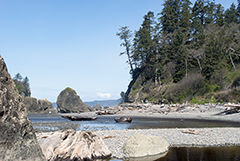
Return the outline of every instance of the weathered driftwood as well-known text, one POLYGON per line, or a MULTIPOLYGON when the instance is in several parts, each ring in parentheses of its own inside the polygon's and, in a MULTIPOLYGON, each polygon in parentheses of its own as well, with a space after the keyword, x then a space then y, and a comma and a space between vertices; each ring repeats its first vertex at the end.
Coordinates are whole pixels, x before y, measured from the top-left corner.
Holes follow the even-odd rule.
POLYGON ((225 115, 229 114, 238 113, 240 109, 240 105, 224 105, 227 107, 232 107, 230 109, 226 109, 223 111, 216 114, 213 114, 216 115, 227 114, 225 115))
POLYGON ((116 117, 114 120, 118 123, 131 123, 132 122, 132 118, 130 117, 116 117))
POLYGON ((111 156, 111 152, 110 151, 101 138, 95 135, 90 132, 79 131, 75 131, 71 129, 67 130, 64 130, 55 132, 51 135, 47 137, 44 141, 40 143, 43 152, 46 158, 50 161, 50 160, 73 161, 92 160, 100 158, 107 158, 111 156))
POLYGON ((190 130, 182 130, 182 133, 195 134, 196 134, 196 135, 200 133, 194 130, 188 129, 190 130))
POLYGON ((61 116, 64 118, 68 119, 72 121, 88 121, 95 120, 98 118, 96 117, 89 117, 75 116, 61 116))
POLYGON ((96 114, 99 115, 113 115, 117 113, 114 111, 97 111, 96 114))

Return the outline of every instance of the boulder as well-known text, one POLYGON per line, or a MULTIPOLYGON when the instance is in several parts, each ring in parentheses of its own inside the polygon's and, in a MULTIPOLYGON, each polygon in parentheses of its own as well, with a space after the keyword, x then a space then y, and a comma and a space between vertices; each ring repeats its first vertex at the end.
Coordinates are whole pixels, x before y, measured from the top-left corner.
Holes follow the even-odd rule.
POLYGON ((130 117, 116 117, 114 120, 118 123, 131 123, 132 122, 132 118, 130 117))
POLYGON ((101 138, 95 135, 90 132, 79 131, 75 131, 71 129, 67 130, 64 130, 55 132, 51 135, 46 138, 41 144, 41 147, 45 156, 46 156, 47 160, 65 160, 69 161, 82 160, 90 160, 94 159, 107 158, 111 156, 111 153, 101 138))
POLYGON ((100 104, 98 103, 96 104, 91 108, 93 108, 97 111, 100 111, 102 108, 100 104))
POLYGON ((30 113, 46 114, 51 113, 57 113, 57 112, 54 108, 51 102, 50 103, 47 99, 39 100, 35 99, 37 98, 29 97, 25 97, 24 99, 24 103, 27 109, 27 112, 30 113))
POLYGON ((123 147, 123 151, 127 156, 131 158, 144 157, 157 155, 166 153, 167 151, 168 153, 169 143, 162 137, 157 136, 149 135, 133 134, 133 135, 129 137, 129 139, 125 142, 123 147))
POLYGON ((60 93, 57 99, 57 108, 58 112, 63 113, 75 113, 90 112, 95 110, 88 105, 84 103, 83 102, 74 90, 68 87, 60 93))
POLYGON ((33 128, 32 124, 27 116, 27 111, 23 102, 23 98, 19 94, 17 89, 9 73, 8 73, 6 65, 2 57, 0 55, 0 123, 0 160, 3 161, 18 160, 18 161, 22 160, 27 161, 41 161, 46 160, 38 143, 33 128))

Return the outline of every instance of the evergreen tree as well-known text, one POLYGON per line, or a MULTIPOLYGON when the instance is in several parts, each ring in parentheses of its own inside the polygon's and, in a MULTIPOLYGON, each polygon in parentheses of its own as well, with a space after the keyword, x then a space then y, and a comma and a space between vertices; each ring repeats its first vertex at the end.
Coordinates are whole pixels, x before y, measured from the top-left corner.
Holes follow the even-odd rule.
POLYGON ((127 26, 123 27, 122 26, 119 30, 119 32, 115 35, 119 36, 120 40, 124 41, 123 42, 122 44, 121 42, 121 46, 125 47, 125 49, 126 51, 119 54, 121 55, 126 54, 128 58, 128 62, 130 66, 130 72, 132 75, 133 71, 133 67, 131 57, 131 45, 132 47, 131 43, 131 39, 132 35, 131 32, 127 26))
POLYGON ((231 22, 237 23, 238 21, 237 17, 237 13, 236 6, 235 7, 234 3, 232 3, 231 7, 225 11, 225 23, 228 24, 233 23, 231 22))
POLYGON ((224 25, 224 9, 221 4, 218 4, 216 8, 215 17, 215 23, 221 27, 224 25))
POLYGON ((179 15, 180 15, 178 25, 182 32, 189 34, 188 33, 190 29, 191 23, 192 14, 191 16, 191 9, 190 5, 193 4, 188 0, 182 0, 181 2, 181 6, 179 7, 181 7, 179 15))
POLYGON ((239 23, 240 25, 240 0, 238 0, 237 14, 238 25, 239 23))
POLYGON ((23 80, 22 82, 24 86, 30 90, 30 85, 28 77, 26 76, 23 80))
POLYGON ((133 55, 132 57, 137 67, 142 68, 140 67, 145 67, 150 60, 153 55, 153 47, 152 34, 154 22, 154 16, 153 12, 148 12, 148 14, 144 16, 144 20, 139 30, 136 32, 134 40, 134 46, 133 55))
MULTIPOLYGON (((166 0, 163 5, 164 7, 161 13, 160 21, 162 26, 162 30, 163 34, 173 33, 178 27, 178 23, 180 14, 180 0, 166 0)), ((183 22, 181 24, 183 27, 183 22)))
POLYGON ((13 79, 18 81, 22 81, 23 78, 20 73, 17 73, 13 79))

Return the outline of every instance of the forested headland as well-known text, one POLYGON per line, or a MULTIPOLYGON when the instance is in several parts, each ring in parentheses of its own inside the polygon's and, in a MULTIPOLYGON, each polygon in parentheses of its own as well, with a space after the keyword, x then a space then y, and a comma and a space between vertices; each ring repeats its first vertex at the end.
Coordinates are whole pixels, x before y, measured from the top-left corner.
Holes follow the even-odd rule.
POLYGON ((127 91, 120 94, 125 102, 139 102, 146 101, 156 103, 183 103, 188 102, 192 103, 223 102, 240 102, 240 4, 239 0, 236 6, 233 2, 230 8, 225 9, 221 4, 214 3, 216 1, 210 1, 198 0, 192 3, 188 0, 164 0, 162 12, 155 14, 150 11, 143 17, 143 21, 138 31, 133 32, 126 26, 120 28, 117 34, 122 42, 121 45, 124 50, 123 54, 127 56, 132 78, 127 91))

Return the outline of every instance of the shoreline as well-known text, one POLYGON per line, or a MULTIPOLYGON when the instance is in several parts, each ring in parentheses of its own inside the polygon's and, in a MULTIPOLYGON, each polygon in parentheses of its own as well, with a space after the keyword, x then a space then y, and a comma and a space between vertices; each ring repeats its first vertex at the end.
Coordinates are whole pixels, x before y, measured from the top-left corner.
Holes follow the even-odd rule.
MULTIPOLYGON (((123 145, 128 138, 135 133, 146 135, 150 135, 161 136, 166 139, 169 143, 171 147, 221 147, 236 146, 240 146, 240 127, 216 127, 212 128, 169 128, 147 129, 142 129, 110 130, 92 130, 91 132, 102 138, 109 149, 112 153, 112 159, 126 159, 127 157, 122 150, 123 145)), ((207 110, 197 109, 192 109, 189 111, 174 111, 166 113, 142 112, 137 111, 139 110, 123 110, 115 114, 111 115, 98 115, 94 112, 89 112, 78 114, 74 113, 62 114, 56 114, 53 116, 70 115, 76 115, 86 117, 116 117, 123 116, 153 118, 165 119, 188 120, 216 121, 231 122, 240 123, 240 113, 236 113, 227 115, 214 115, 225 110, 222 106, 221 108, 212 108, 207 110)), ((36 133, 39 142, 47 136, 53 132, 42 132, 40 133, 36 133)), ((50 117, 52 116, 48 115, 50 117)))
MULTIPOLYGON (((136 133, 145 135, 149 135, 160 136, 166 139, 170 145, 170 147, 195 147, 199 148, 212 147, 221 147, 240 146, 240 128, 227 127, 220 128, 176 128, 154 129, 141 129, 135 130, 131 129, 125 130, 106 130, 90 131, 94 134, 102 138, 104 142, 111 152, 112 154, 112 159, 127 159, 128 157, 123 153, 122 148, 127 139, 132 135, 136 133)), ((54 132, 43 132, 41 133, 36 133, 37 138, 39 143, 45 138, 54 132)))

